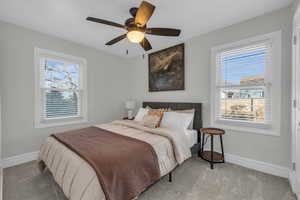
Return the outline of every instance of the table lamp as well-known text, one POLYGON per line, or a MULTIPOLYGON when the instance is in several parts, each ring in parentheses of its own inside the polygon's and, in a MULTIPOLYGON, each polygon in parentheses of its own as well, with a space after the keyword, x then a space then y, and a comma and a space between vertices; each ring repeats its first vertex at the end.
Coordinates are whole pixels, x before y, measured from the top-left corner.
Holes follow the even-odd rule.
POLYGON ((135 107, 135 101, 129 100, 130 101, 126 101, 125 106, 128 111, 128 119, 133 119, 133 111, 135 107))

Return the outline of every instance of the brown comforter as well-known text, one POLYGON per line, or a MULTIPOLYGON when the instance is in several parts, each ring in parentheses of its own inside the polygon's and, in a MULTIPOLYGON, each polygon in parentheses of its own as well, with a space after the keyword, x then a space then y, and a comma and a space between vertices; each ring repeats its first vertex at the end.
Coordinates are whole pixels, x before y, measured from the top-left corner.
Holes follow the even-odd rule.
POLYGON ((51 135, 89 163, 94 168, 107 200, 130 200, 137 196, 149 186, 160 178, 160 171, 157 156, 151 145, 145 142, 136 139, 121 135, 96 127, 87 128, 51 135))

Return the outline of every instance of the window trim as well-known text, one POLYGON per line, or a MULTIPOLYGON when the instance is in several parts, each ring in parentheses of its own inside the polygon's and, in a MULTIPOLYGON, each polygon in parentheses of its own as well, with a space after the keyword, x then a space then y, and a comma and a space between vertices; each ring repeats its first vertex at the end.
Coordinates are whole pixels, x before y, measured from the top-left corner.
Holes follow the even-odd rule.
POLYGON ((35 83, 35 120, 34 124, 35 128, 42 128, 60 126, 83 123, 88 123, 87 100, 88 96, 87 85, 87 63, 86 59, 65 54, 35 47, 34 50, 34 61, 35 83), (75 63, 79 65, 80 73, 79 80, 80 78, 81 85, 80 89, 77 91, 83 93, 83 95, 80 95, 81 107, 81 111, 80 116, 69 117, 65 117, 52 119, 48 119, 46 120, 41 117, 42 107, 42 100, 41 102, 42 94, 42 88, 40 87, 41 83, 41 73, 40 60, 44 57, 51 58, 57 61, 75 63))
POLYGON ((230 130, 237 131, 260 134, 276 136, 280 136, 280 132, 281 126, 280 127, 281 111, 281 70, 282 66, 281 59, 282 56, 281 51, 281 31, 277 31, 271 33, 257 36, 231 43, 214 47, 211 50, 211 115, 210 124, 211 126, 230 130), (266 87, 270 87, 271 94, 269 98, 270 107, 271 111, 271 122, 269 123, 244 122, 231 120, 221 120, 217 118, 217 110, 220 106, 217 91, 217 65, 216 60, 217 56, 220 52, 233 50, 235 49, 253 45, 267 40, 271 42, 272 60, 271 67, 267 68, 266 71, 268 74, 266 82, 266 87))

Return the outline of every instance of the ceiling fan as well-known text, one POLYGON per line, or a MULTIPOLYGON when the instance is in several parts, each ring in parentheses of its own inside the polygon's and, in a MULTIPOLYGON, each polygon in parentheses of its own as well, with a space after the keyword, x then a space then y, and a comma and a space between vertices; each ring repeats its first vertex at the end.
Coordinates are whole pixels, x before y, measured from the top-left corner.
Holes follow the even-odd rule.
POLYGON ((127 37, 129 41, 134 43, 138 43, 142 46, 145 51, 151 50, 152 47, 148 40, 145 38, 145 34, 148 34, 162 36, 171 36, 175 37, 180 35, 181 30, 176 29, 164 28, 147 28, 147 23, 155 10, 155 6, 149 3, 150 2, 143 1, 139 8, 132 7, 129 11, 133 18, 130 18, 125 21, 125 26, 117 23, 102 19, 91 17, 87 17, 86 20, 112 26, 122 28, 128 31, 127 33, 115 38, 112 40, 106 43, 106 45, 112 45, 118 42, 127 37))

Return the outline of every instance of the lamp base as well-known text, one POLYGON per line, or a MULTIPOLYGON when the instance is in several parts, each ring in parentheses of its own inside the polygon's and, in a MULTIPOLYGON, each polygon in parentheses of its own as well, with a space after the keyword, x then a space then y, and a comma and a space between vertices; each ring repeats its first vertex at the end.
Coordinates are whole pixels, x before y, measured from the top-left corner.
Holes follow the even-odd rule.
POLYGON ((128 110, 128 119, 133 119, 133 111, 132 110, 128 110))

